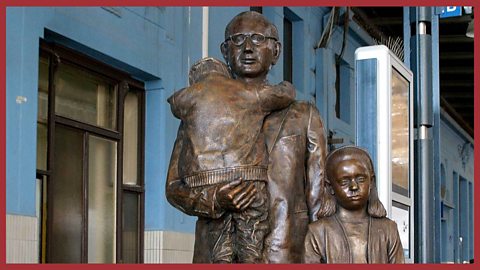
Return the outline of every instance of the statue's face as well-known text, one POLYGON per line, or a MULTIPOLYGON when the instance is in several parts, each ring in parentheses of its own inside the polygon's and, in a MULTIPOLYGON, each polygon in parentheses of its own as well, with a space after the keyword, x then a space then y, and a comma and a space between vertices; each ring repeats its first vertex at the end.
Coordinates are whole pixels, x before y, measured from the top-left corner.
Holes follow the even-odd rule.
POLYGON ((222 54, 229 65, 236 78, 245 79, 245 78, 258 79, 265 79, 271 66, 276 63, 280 52, 280 43, 272 38, 271 27, 269 27, 266 21, 246 16, 237 19, 234 23, 230 25, 229 34, 231 35, 242 34, 251 35, 259 33, 266 37, 267 37, 263 43, 259 44, 254 44, 251 37, 247 37, 242 45, 236 45, 231 40, 227 40, 222 46, 222 54))
POLYGON ((336 198, 339 205, 348 210, 357 210, 366 206, 370 194, 371 176, 365 162, 355 159, 347 159, 339 162, 335 168, 333 168, 330 174, 330 182, 336 198))

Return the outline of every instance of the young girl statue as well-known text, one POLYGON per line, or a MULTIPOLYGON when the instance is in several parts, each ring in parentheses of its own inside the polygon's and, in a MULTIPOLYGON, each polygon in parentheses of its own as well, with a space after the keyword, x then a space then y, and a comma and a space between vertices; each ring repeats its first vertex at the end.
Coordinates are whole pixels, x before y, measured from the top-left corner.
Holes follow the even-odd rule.
POLYGON ((304 262, 309 263, 404 263, 404 254, 396 223, 386 217, 386 211, 379 199, 377 192, 375 175, 371 159, 368 153, 364 150, 354 146, 346 146, 333 151, 326 157, 326 164, 325 199, 319 212, 319 220, 309 225, 309 230, 305 238, 304 262))

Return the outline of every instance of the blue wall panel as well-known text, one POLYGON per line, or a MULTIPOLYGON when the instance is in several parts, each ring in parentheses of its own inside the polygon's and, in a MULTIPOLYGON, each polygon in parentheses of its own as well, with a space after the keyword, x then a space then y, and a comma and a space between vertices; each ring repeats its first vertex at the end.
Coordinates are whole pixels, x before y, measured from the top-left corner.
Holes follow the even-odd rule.
POLYGON ((439 217, 436 222, 442 223, 440 235, 445 235, 440 241, 440 246, 449 246, 454 249, 446 249, 441 258, 441 262, 460 262, 470 259, 473 252, 473 248, 472 243, 468 240, 473 239, 474 230, 472 225, 472 220, 473 214, 472 210, 474 202, 471 196, 474 188, 474 152, 473 139, 464 132, 460 128, 446 113, 442 112, 440 119, 439 159, 443 165, 445 170, 446 182, 444 186, 440 186, 440 189, 444 188, 446 194, 442 197, 444 216, 446 217, 442 220, 439 217), (461 245, 459 239, 460 235, 465 239, 461 245), (453 212, 449 215, 445 216, 445 212, 453 212))
POLYGON ((145 211, 145 230, 169 230, 187 232, 194 232, 194 218, 187 216, 171 206, 166 200, 165 189, 166 174, 169 160, 178 127, 178 121, 172 119, 169 107, 165 105, 169 94, 162 86, 148 83, 146 86, 147 90, 147 96, 146 109, 147 113, 146 126, 146 144, 145 153, 146 167, 145 174, 146 188, 145 211))
POLYGON ((146 86, 147 90, 146 95, 146 119, 145 142, 145 218, 145 228, 157 228, 162 226, 161 221, 159 217, 162 212, 161 202, 164 198, 164 183, 166 176, 164 172, 166 165, 165 160, 158 162, 158 157, 163 156, 168 147, 163 144, 164 139, 162 125, 164 125, 165 117, 162 113, 162 106, 158 106, 165 102, 164 95, 165 90, 160 81, 155 83, 148 83, 146 86), (152 161, 156 161, 159 163, 155 166, 152 161))
MULTIPOLYGON (((131 65, 151 74, 159 75, 159 61, 158 54, 162 52, 158 48, 158 44, 167 39, 166 30, 160 27, 158 23, 142 19, 138 14, 127 8, 121 8, 118 16, 101 8, 95 7, 75 7, 73 8, 55 8, 55 14, 45 27, 61 35, 68 37, 73 40, 86 46, 106 54, 118 60, 131 65)), ((155 9, 157 8, 141 8, 145 10, 155 9)))
POLYGON ((6 205, 7 213, 35 216, 35 194, 36 150, 36 128, 38 76, 38 36, 41 32, 41 28, 36 25, 43 20, 43 16, 37 17, 33 16, 26 10, 22 8, 8 8, 6 24, 7 28, 6 48, 8 52, 6 57, 7 63, 6 120, 6 157, 6 205), (26 97, 26 103, 16 103, 17 97, 26 97))

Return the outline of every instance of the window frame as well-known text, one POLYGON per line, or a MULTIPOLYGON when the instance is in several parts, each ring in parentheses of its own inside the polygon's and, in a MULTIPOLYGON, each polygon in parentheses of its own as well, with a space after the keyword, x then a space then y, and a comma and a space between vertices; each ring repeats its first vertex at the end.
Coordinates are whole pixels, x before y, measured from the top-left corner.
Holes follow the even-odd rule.
MULTIPOLYGON (((49 63, 48 78, 47 146, 47 170, 37 169, 37 176, 46 179, 47 197, 53 196, 48 186, 49 182, 53 180, 52 173, 55 168, 53 153, 55 145, 55 126, 60 125, 72 128, 82 132, 83 136, 94 135, 117 142, 116 214, 115 263, 123 263, 122 244, 123 196, 123 192, 131 192, 137 195, 138 201, 138 217, 137 246, 136 263, 143 263, 144 235, 145 191, 144 168, 144 159, 145 109, 145 98, 144 83, 134 79, 128 74, 107 65, 99 61, 60 45, 40 39, 40 51, 39 56, 47 58, 49 63), (73 66, 110 82, 115 86, 117 94, 116 131, 85 123, 55 114, 55 87, 53 78, 60 62, 73 66), (136 185, 123 185, 123 163, 124 101, 128 92, 132 92, 138 96, 138 127, 137 168, 138 180, 136 185)), ((81 263, 88 263, 88 222, 88 211, 84 210, 83 217, 81 250, 82 250, 81 263)), ((47 218, 46 227, 41 230, 47 232, 45 243, 39 244, 44 247, 39 252, 40 262, 44 263, 48 262, 48 249, 49 243, 48 230, 51 221, 47 218)), ((83 193, 84 206, 88 209, 88 194, 83 193)), ((84 168, 88 168, 88 160, 83 157, 82 162, 84 168)), ((47 203, 47 216, 51 215, 47 203)))
POLYGON ((294 22, 289 17, 285 15, 283 19, 283 80, 288 82, 293 83, 293 57, 294 59, 293 52, 293 31, 294 33, 293 26, 294 22))

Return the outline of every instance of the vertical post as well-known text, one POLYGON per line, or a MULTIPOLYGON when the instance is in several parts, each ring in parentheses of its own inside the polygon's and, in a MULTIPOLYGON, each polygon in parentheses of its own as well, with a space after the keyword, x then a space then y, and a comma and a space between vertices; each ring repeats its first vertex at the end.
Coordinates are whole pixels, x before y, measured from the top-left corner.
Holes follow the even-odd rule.
POLYGON ((431 29, 432 7, 412 7, 410 10, 410 16, 411 36, 410 40, 411 56, 410 54, 411 67, 414 73, 414 124, 417 131, 417 135, 415 139, 415 157, 414 161, 415 171, 415 190, 417 191, 415 195, 415 225, 418 231, 415 233, 416 261, 422 263, 434 263, 435 213, 435 195, 434 182, 433 133, 433 128, 434 123, 432 103, 433 102, 432 71, 432 44, 431 29))
POLYGON ((433 237, 434 243, 434 263, 442 263, 441 252, 441 247, 446 244, 441 242, 441 194, 440 190, 441 184, 440 137, 440 82, 439 75, 440 77, 439 36, 439 16, 442 12, 443 8, 439 7, 432 7, 433 14, 431 26, 432 46, 432 64, 431 68, 432 84, 432 96, 433 124, 432 129, 433 135, 432 139, 433 155, 433 173, 432 177, 434 185, 434 205, 432 210, 434 213, 434 233, 433 237))
POLYGON ((209 7, 202 7, 202 58, 204 58, 208 56, 208 51, 209 43, 208 45, 209 33, 209 7))

